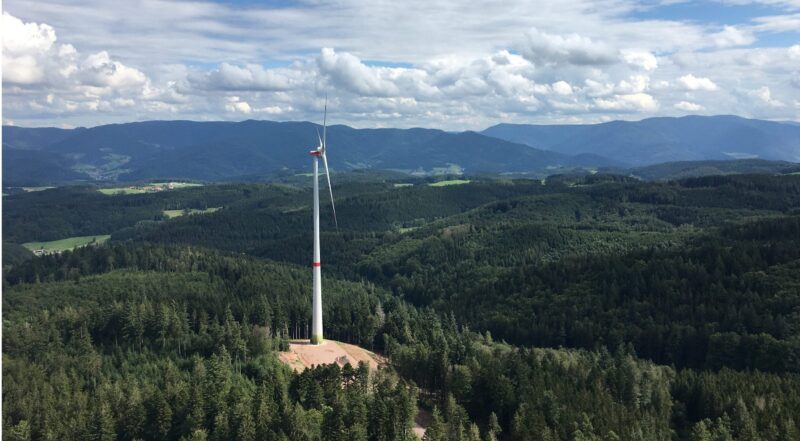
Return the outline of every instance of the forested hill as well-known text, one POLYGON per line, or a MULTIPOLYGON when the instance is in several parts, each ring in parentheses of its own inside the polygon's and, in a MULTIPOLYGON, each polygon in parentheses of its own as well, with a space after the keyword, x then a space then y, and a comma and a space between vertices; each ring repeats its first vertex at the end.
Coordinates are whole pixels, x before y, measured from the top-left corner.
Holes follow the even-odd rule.
POLYGON ((687 116, 678 118, 667 117, 651 118, 635 122, 615 121, 592 125, 551 125, 499 124, 484 130, 483 134, 564 154, 593 153, 635 166, 649 165, 664 162, 756 158, 800 162, 800 125, 749 119, 732 116, 687 116))
MULTIPOLYGON (((319 125, 306 122, 249 121, 238 122, 153 121, 124 124, 114 124, 76 130, 3 128, 4 185, 41 185, 49 183, 106 180, 133 181, 161 177, 186 178, 206 180, 228 180, 250 175, 270 175, 286 169, 294 170, 311 169, 307 151, 317 145, 319 125)), ((424 173, 443 171, 476 173, 481 172, 537 172, 582 166, 593 167, 619 164, 594 155, 571 156, 537 149, 471 132, 454 133, 430 129, 357 129, 337 124, 327 129, 330 166, 337 171, 375 168, 424 173)))
POLYGON ((736 174, 783 174, 800 173, 800 164, 793 162, 760 160, 762 159, 743 159, 739 160, 719 160, 670 162, 635 168, 626 171, 631 175, 646 180, 674 180, 693 177, 736 174))
POLYGON ((273 356, 292 337, 305 337, 309 322, 310 190, 277 184, 212 185, 152 194, 107 196, 87 188, 63 188, 8 196, 3 239, 17 243, 42 239, 45 234, 112 234, 110 243, 50 256, 16 259, 4 271, 4 431, 22 439, 104 439, 410 439, 411 416, 417 403, 432 414, 429 440, 794 440, 800 436, 800 214, 800 175, 739 175, 690 178, 669 182, 643 182, 624 176, 598 174, 589 176, 556 175, 545 180, 499 180, 447 181, 434 186, 422 179, 365 183, 353 180, 334 185, 340 230, 335 230, 323 203, 324 320, 329 337, 360 344, 389 356, 391 370, 368 378, 356 370, 321 368, 300 375, 287 372, 273 356), (163 210, 208 208, 223 207, 216 211, 168 219, 163 210))
MULTIPOLYGON (((800 126, 728 116, 703 117, 692 116, 680 118, 653 118, 635 122, 617 121, 593 125, 564 125, 550 126, 499 124, 480 132, 449 132, 431 129, 356 129, 339 124, 328 128, 331 167, 337 171, 364 169, 396 170, 415 174, 468 173, 526 173, 543 176, 579 169, 640 167, 664 162, 745 159, 750 158, 795 162, 800 162, 800 126)), ((319 125, 307 122, 247 121, 239 122, 151 121, 72 129, 3 127, 3 186, 36 186, 80 182, 113 181, 131 182, 156 178, 175 178, 221 181, 271 177, 308 168, 307 150, 316 146, 319 125)), ((731 167, 722 165, 715 170, 694 168, 694 174, 713 174, 731 167)))

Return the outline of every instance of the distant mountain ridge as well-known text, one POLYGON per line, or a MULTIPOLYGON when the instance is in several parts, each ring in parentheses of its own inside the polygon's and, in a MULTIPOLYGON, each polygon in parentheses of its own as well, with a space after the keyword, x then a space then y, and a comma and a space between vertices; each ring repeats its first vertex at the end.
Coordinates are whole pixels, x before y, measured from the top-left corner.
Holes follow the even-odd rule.
POLYGON ((642 166, 666 162, 758 158, 762 159, 800 162, 800 125, 789 123, 749 119, 733 116, 687 116, 678 118, 668 117, 651 118, 633 122, 619 121, 588 125, 550 125, 498 124, 480 132, 486 135, 568 155, 592 153, 633 166, 642 166))
MULTIPOLYGON (((449 132, 433 129, 360 129, 339 125, 328 127, 331 167, 336 171, 363 169, 399 170, 408 173, 515 173, 552 174, 576 168, 639 168, 666 162, 724 160, 748 158, 800 162, 800 125, 747 119, 731 116, 689 116, 678 118, 652 118, 635 122, 619 121, 589 125, 529 125, 499 124, 480 132, 449 132)), ((281 122, 249 120, 238 122, 151 121, 72 129, 3 127, 3 186, 29 186, 88 181, 136 181, 167 177, 213 181, 237 180, 311 168, 306 152, 317 144, 318 124, 307 122, 281 122)), ((712 166, 686 172, 691 174, 724 169, 712 166)))
MULTIPOLYGON (((216 181, 286 170, 310 169, 309 150, 316 146, 319 125, 307 122, 280 122, 248 120, 241 122, 153 121, 109 125, 71 130, 4 127, 3 149, 9 159, 3 163, 5 185, 31 185, 69 180, 106 181, 131 181, 162 177, 169 177, 216 181)), ((334 170, 387 169, 424 173, 438 172, 473 173, 533 172, 559 168, 611 166, 620 164, 595 155, 572 156, 538 149, 472 132, 451 133, 433 129, 356 129, 342 125, 328 126, 329 159, 334 170)))

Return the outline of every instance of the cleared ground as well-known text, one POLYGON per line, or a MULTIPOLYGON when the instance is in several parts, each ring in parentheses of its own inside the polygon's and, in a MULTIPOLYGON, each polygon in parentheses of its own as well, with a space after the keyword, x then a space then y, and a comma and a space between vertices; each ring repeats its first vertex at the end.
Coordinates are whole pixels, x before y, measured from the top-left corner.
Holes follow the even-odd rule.
POLYGON ((95 236, 83 236, 71 237, 59 240, 46 242, 30 242, 21 244, 26 248, 32 251, 39 250, 43 250, 49 252, 57 252, 71 250, 75 248, 85 246, 91 244, 99 244, 107 241, 110 237, 110 235, 97 235, 95 236))
POLYGON ((308 340, 295 340, 290 343, 289 351, 279 353, 280 360, 299 372, 316 365, 337 363, 340 367, 348 363, 357 368, 359 362, 363 361, 368 363, 371 370, 375 370, 379 367, 386 364, 385 358, 358 346, 327 339, 320 345, 311 345, 308 340))

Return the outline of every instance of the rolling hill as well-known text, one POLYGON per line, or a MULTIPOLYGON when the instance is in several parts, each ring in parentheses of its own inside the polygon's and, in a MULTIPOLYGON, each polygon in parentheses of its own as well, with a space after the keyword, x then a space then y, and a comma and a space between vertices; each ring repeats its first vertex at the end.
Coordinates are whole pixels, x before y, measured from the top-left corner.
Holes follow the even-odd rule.
MULTIPOLYGON (((337 171, 365 169, 391 170, 422 175, 452 173, 522 173, 546 175, 576 168, 637 168, 666 162, 747 159, 800 162, 800 125, 747 119, 733 116, 690 116, 680 118, 651 118, 636 122, 618 121, 592 125, 527 125, 499 124, 480 132, 449 132, 433 129, 360 129, 339 125, 328 127, 331 167, 337 171)), ((138 181, 157 178, 180 178, 213 181, 248 180, 295 173, 308 167, 307 150, 317 143, 316 132, 321 126, 308 122, 247 121, 237 122, 151 121, 72 129, 3 127, 4 186, 39 185, 86 181, 138 181)), ((725 166, 693 169, 690 175, 724 173, 725 166)))
POLYGON ((625 171, 631 175, 646 180, 674 180, 686 178, 713 175, 752 174, 788 174, 800 172, 800 164, 783 161, 772 161, 757 159, 742 159, 738 160, 724 160, 692 161, 670 162, 635 168, 625 171))
POLYGON ((486 135, 568 155, 591 153, 636 166, 642 166, 665 162, 756 158, 799 162, 800 158, 800 125, 748 119, 732 116, 687 116, 678 118, 665 117, 651 118, 635 122, 617 121, 591 125, 550 125, 498 124, 481 132, 486 135))
MULTIPOLYGON (((113 181, 131 181, 162 177, 184 178, 217 181, 309 168, 306 151, 315 145, 318 125, 307 122, 278 122, 249 120, 240 122, 153 121, 99 126, 94 128, 65 131, 58 129, 24 129, 4 126, 4 151, 9 152, 4 168, 18 172, 8 174, 4 182, 5 186, 38 183, 56 183, 78 180, 113 181)), ((336 170, 383 169, 423 174, 465 171, 469 173, 536 172, 580 166, 608 166, 617 164, 595 155, 572 156, 538 149, 472 132, 451 133, 432 129, 359 129, 339 125, 328 128, 331 167, 336 170)))

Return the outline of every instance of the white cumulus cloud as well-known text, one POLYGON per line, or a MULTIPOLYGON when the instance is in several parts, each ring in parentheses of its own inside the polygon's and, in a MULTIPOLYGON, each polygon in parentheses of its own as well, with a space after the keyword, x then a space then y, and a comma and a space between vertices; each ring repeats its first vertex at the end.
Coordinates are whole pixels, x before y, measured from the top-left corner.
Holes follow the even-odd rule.
POLYGON ((398 93, 398 89, 393 83, 382 78, 378 70, 372 69, 364 64, 354 55, 347 53, 338 54, 333 48, 323 48, 317 60, 320 70, 323 75, 329 76, 336 85, 352 92, 367 96, 390 96, 398 93))
POLYGON ((757 40, 751 31, 745 29, 741 29, 734 26, 724 26, 723 30, 714 34, 711 36, 716 46, 722 48, 736 46, 743 46, 750 45, 757 40))
POLYGON ((296 86, 303 74, 298 70, 282 69, 266 69, 260 65, 250 64, 239 66, 223 62, 218 68, 207 72, 199 73, 191 76, 190 80, 198 87, 209 90, 254 90, 271 91, 288 90, 296 86))
POLYGON ((2 15, 2 57, 3 79, 11 83, 26 84, 35 84, 43 81, 45 77, 45 58, 55 43, 56 37, 54 29, 47 24, 25 23, 4 11, 2 15))
POLYGON ((770 88, 767 86, 763 86, 759 88, 749 92, 750 95, 757 98, 762 102, 772 107, 783 107, 786 105, 779 100, 773 98, 770 88))
POLYGON ((84 125, 170 117, 201 120, 258 118, 317 120, 326 92, 338 122, 360 126, 428 126, 452 129, 479 129, 498 122, 589 122, 682 112, 724 113, 771 119, 800 119, 795 103, 800 102, 800 46, 797 42, 757 46, 768 34, 796 29, 797 14, 793 12, 767 17, 755 17, 734 26, 722 26, 710 21, 639 18, 630 13, 638 7, 624 0, 606 2, 541 0, 532 15, 530 3, 523 0, 477 0, 473 7, 453 9, 447 3, 416 0, 408 2, 298 2, 287 8, 258 3, 245 8, 230 3, 157 1, 110 3, 99 0, 82 0, 80 4, 58 0, 6 0, 3 18, 3 115, 21 125, 63 124, 84 125))
POLYGON ((677 109, 689 112, 696 112, 704 109, 704 107, 696 103, 691 102, 687 101, 681 101, 673 105, 677 109))
POLYGON ((605 43, 593 40, 575 33, 563 35, 552 34, 533 28, 526 35, 525 40, 520 49, 523 56, 536 64, 573 65, 606 65, 614 63, 619 60, 618 52, 605 43))
POLYGON ((237 96, 231 96, 226 98, 227 102, 225 106, 225 110, 229 112, 238 112, 248 114, 252 112, 252 109, 248 102, 242 100, 237 96))
POLYGON ((107 52, 103 51, 87 56, 80 66, 79 73, 79 77, 83 85, 99 87, 126 88, 143 86, 147 79, 144 73, 134 68, 129 67, 117 61, 112 60, 107 52))
POLYGON ((560 95, 571 95, 573 91, 571 86, 567 82, 562 80, 552 84, 552 88, 554 92, 560 95))
POLYGON ((694 91, 714 91, 718 90, 718 86, 713 81, 706 77, 697 77, 692 74, 688 74, 678 78, 677 83, 687 90, 694 91))
POLYGON ((628 94, 640 93, 646 91, 649 87, 649 77, 645 75, 633 75, 628 78, 620 81, 615 88, 615 93, 628 94))
POLYGON ((645 112, 653 112, 659 109, 659 103, 650 95, 645 93, 634 93, 636 94, 616 95, 612 98, 598 98, 594 100, 595 105, 600 109, 607 110, 630 111, 645 112))
POLYGON ((656 57, 649 51, 635 50, 622 50, 622 56, 625 62, 632 66, 648 71, 654 71, 658 66, 658 62, 656 57))

